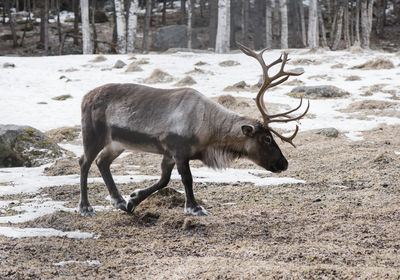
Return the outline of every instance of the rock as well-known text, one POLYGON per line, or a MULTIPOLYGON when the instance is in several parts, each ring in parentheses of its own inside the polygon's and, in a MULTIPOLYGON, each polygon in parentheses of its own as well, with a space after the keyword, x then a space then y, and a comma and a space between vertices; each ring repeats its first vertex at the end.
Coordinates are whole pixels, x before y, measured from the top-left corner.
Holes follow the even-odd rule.
POLYGON ((73 127, 62 127, 50 130, 45 132, 46 135, 58 143, 64 141, 64 140, 71 141, 78 137, 81 131, 81 130, 80 126, 75 126, 73 127))
MULTIPOLYGON (((169 25, 171 26, 166 26, 156 29, 152 36, 152 40, 151 49, 158 51, 165 51, 171 48, 178 48, 187 47, 187 25, 169 25)), ((200 48, 200 42, 197 37, 197 34, 195 30, 193 30, 192 35, 192 48, 200 48)))
POLYGON ((0 167, 12 167, 25 166, 29 167, 34 166, 39 166, 51 162, 56 158, 62 156, 62 150, 54 141, 38 130, 29 126, 5 125, 0 125, 0 167))
POLYGON ((114 65, 113 68, 115 68, 119 69, 124 67, 125 65, 126 67, 126 63, 125 63, 121 60, 117 60, 114 65))
POLYGON ((129 64, 129 65, 125 71, 126 72, 140 72, 144 70, 139 66, 137 62, 133 62, 129 64))
POLYGON ((62 95, 54 97, 51 99, 58 101, 64 101, 64 100, 72 98, 73 97, 69 94, 65 94, 67 95, 62 95))
POLYGON ((315 130, 315 133, 318 134, 323 135, 327 137, 330 137, 335 138, 339 135, 339 131, 335 128, 321 128, 323 129, 319 129, 315 130))
POLYGON ((3 64, 3 68, 14 68, 15 66, 15 64, 13 63, 9 63, 7 62, 3 64))
POLYGON ((250 85, 247 85, 245 81, 241 81, 239 82, 234 84, 233 87, 240 88, 245 88, 249 86, 250 85))
POLYGON ((224 67, 228 67, 240 65, 240 63, 236 61, 232 60, 225 60, 227 61, 223 61, 219 63, 219 66, 224 67))
POLYGON ((334 86, 327 85, 324 85, 320 86, 299 86, 294 88, 289 95, 297 97, 303 96, 317 98, 330 98, 341 97, 349 94, 349 93, 345 91, 334 86))
POLYGON ((188 76, 185 77, 173 85, 176 86, 189 86, 195 84, 196 84, 196 82, 192 77, 188 76))
POLYGON ((148 78, 144 79, 144 83, 152 84, 157 83, 164 83, 171 82, 173 79, 173 77, 169 74, 159 69, 155 69, 151 75, 148 78))

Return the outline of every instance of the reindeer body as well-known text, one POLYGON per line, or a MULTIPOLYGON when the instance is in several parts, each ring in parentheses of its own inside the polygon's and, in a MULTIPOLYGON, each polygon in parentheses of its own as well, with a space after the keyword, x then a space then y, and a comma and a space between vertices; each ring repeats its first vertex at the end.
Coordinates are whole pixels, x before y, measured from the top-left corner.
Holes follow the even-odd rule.
POLYGON ((283 67, 287 60, 287 54, 269 65, 265 64, 261 53, 257 54, 244 46, 238 45, 246 55, 255 57, 261 64, 264 74, 264 83, 257 96, 256 103, 263 117, 264 123, 229 111, 193 89, 188 88, 172 89, 160 89, 134 84, 107 84, 94 89, 83 98, 82 107, 82 132, 84 153, 80 159, 81 175, 80 181, 81 193, 79 208, 82 215, 89 216, 95 214, 88 200, 87 179, 89 168, 95 159, 111 197, 111 203, 116 208, 131 212, 148 196, 167 185, 175 164, 182 179, 186 194, 185 213, 191 215, 209 215, 207 211, 196 202, 193 192, 193 181, 189 164, 189 160, 198 159, 212 168, 225 168, 235 158, 246 157, 262 167, 273 172, 280 172, 287 169, 288 163, 272 136, 271 131, 283 140, 294 145, 292 139, 297 135, 298 127, 292 137, 284 137, 267 125, 272 122, 287 122, 300 119, 307 113, 308 109, 300 116, 292 118, 287 115, 299 108, 303 104, 288 112, 275 115, 268 115, 262 100, 265 90, 286 80, 290 76, 300 76, 301 72, 292 73, 283 71, 283 67), (161 166, 162 175, 159 181, 150 187, 136 190, 131 194, 128 204, 122 197, 114 182, 110 170, 110 164, 126 149, 144 151, 163 155, 161 166), (282 62, 281 70, 272 77, 268 77, 268 68, 282 62))
POLYGON ((200 93, 193 89, 187 88, 167 90, 163 89, 158 89, 136 84, 107 84, 91 91, 84 97, 82 105, 82 130, 87 131, 92 131, 100 136, 96 141, 101 141, 104 146, 112 145, 116 148, 131 149, 160 154, 166 154, 172 157, 177 156, 183 156, 192 159, 200 159, 208 166, 215 168, 228 167, 230 154, 240 154, 243 136, 240 125, 248 124, 257 125, 257 121, 236 114, 210 100, 200 93))

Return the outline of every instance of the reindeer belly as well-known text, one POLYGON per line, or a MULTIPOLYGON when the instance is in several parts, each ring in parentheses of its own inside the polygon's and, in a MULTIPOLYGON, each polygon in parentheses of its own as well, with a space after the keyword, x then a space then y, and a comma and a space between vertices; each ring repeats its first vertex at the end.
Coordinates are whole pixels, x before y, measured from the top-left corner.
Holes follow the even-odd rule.
POLYGON ((122 145, 123 149, 137 150, 145 152, 155 153, 159 154, 163 154, 165 151, 161 143, 157 138, 153 136, 148 134, 135 131, 130 129, 118 127, 111 127, 111 137, 113 142, 117 142, 122 145))

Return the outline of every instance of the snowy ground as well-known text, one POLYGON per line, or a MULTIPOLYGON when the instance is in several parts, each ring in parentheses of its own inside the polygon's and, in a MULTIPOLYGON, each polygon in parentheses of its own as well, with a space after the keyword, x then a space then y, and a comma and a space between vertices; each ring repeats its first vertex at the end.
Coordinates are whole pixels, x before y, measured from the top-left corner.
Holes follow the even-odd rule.
MULTIPOLYGON (((239 52, 225 55, 188 53, 182 52, 172 54, 163 54, 135 55, 136 60, 129 60, 133 55, 105 55, 107 60, 95 63, 89 61, 97 56, 84 55, 52 57, 0 57, 0 66, 7 62, 15 64, 15 68, 0 68, 0 124, 10 124, 29 125, 44 131, 65 126, 71 127, 80 124, 80 103, 83 95, 93 88, 106 83, 140 83, 157 68, 174 76, 174 82, 154 84, 150 86, 165 88, 173 88, 175 83, 196 67, 203 69, 205 73, 190 74, 197 83, 192 87, 211 98, 228 93, 222 90, 228 86, 243 80, 252 85, 257 83, 262 72, 256 61, 239 52), (145 71, 125 73, 126 66, 120 70, 112 68, 117 59, 128 63, 145 58, 149 63, 140 65, 145 71), (236 60, 240 65, 229 67, 222 67, 217 64, 226 60, 236 60), (53 97, 69 94, 72 98, 62 101, 52 100, 53 97), (194 66, 199 61, 206 62, 204 66, 194 66)), ((395 110, 399 111, 400 73, 400 55, 371 51, 354 54, 346 51, 338 52, 322 51, 318 53, 309 53, 305 50, 289 50, 292 62, 301 59, 308 59, 314 62, 308 64, 292 65, 288 63, 287 68, 303 67, 306 73, 297 78, 308 86, 319 85, 334 85, 349 92, 349 96, 337 99, 312 99, 308 115, 312 116, 301 121, 300 132, 320 128, 335 127, 345 136, 340 140, 346 143, 363 140, 363 132, 372 131, 383 125, 400 125, 400 118, 395 114, 370 114, 366 117, 354 117, 354 112, 345 113, 343 110, 353 103, 368 100, 391 102, 397 104, 395 110), (396 68, 386 70, 350 70, 351 67, 380 57, 392 61, 396 68), (379 84, 385 84, 370 95, 364 95, 365 91, 379 84), (359 76, 361 80, 345 80, 350 76, 359 76), (343 64, 342 68, 330 68, 338 64, 343 64)), ((77 216, 76 209, 68 201, 56 200, 47 193, 41 193, 43 187, 79 186, 79 174, 58 176, 45 176, 42 171, 50 165, 33 168, 0 168, 0 236, 12 238, 41 237, 58 237, 76 239, 101 239, 102 233, 81 231, 78 227, 63 231, 55 228, 29 227, 26 223, 61 211, 77 216), (22 228, 17 224, 24 224, 22 228)), ((240 166, 220 172, 198 166, 192 168, 195 183, 231 185, 237 183, 263 187, 306 184, 309 178, 298 168, 288 176, 276 176, 269 172, 240 166)), ((298 99, 286 95, 294 87, 283 84, 266 94, 266 102, 288 105, 294 108, 298 103, 298 99)), ((116 184, 136 184, 157 179, 159 175, 144 173, 133 168, 132 172, 115 176, 116 184)), ((52 263, 56 266, 76 264, 98 266, 101 262, 90 260, 85 261, 65 260, 52 263)), ((78 140, 72 143, 61 143, 62 147, 73 152, 78 156, 82 150, 78 140)), ((280 50, 266 51, 264 57, 269 61, 273 61, 279 56, 280 50)), ((236 97, 252 98, 256 95, 252 92, 228 92, 236 97)), ((95 204, 96 211, 112 211, 106 203, 95 204)), ((89 184, 95 185, 102 182, 100 177, 89 178, 89 184)), ((391 151, 391 156, 399 158, 400 149, 391 151)), ((174 171, 171 179, 179 180, 178 174, 174 171)), ((280 126, 286 129, 293 129, 293 124, 280 126)), ((238 202, 226 201, 224 205, 233 205, 238 202)), ((342 187, 342 182, 338 182, 338 188, 342 187)))

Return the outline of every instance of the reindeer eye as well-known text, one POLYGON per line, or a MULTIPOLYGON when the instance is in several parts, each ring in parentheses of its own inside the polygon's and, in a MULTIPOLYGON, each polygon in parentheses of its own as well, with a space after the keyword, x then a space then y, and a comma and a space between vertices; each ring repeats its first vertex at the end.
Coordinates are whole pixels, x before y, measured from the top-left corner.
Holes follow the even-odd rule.
POLYGON ((264 137, 263 135, 263 139, 262 137, 264 143, 271 144, 272 140, 272 138, 270 136, 266 135, 264 137))

